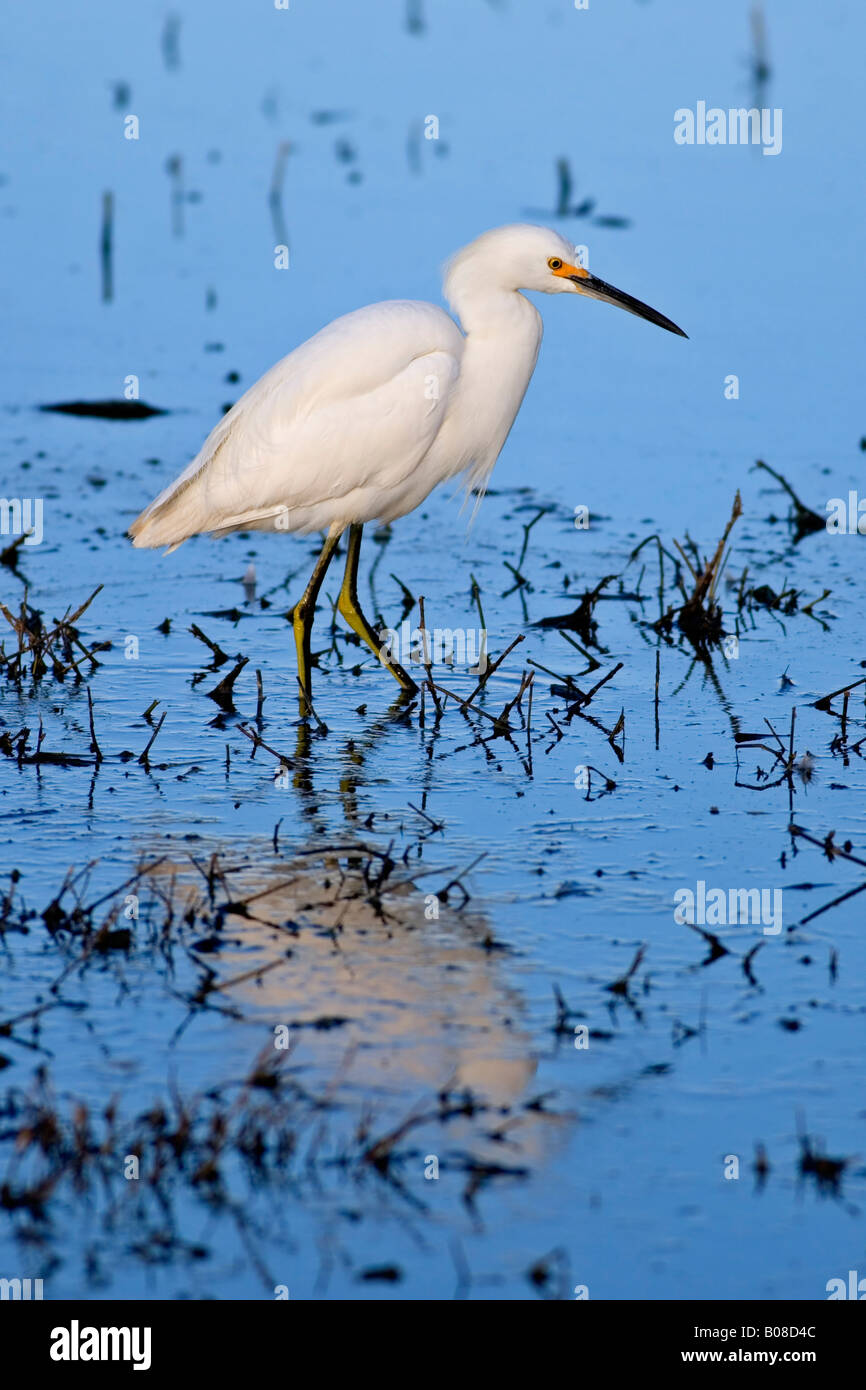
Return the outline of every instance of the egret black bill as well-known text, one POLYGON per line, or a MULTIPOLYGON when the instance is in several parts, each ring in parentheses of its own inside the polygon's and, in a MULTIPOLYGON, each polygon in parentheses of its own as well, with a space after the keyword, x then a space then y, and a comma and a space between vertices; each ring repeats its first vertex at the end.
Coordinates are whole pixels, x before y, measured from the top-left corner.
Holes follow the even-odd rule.
POLYGON ((677 335, 687 338, 687 334, 670 320, 641 301, 624 292, 619 290, 593 275, 584 272, 573 274, 569 276, 580 292, 588 296, 617 306, 677 335))

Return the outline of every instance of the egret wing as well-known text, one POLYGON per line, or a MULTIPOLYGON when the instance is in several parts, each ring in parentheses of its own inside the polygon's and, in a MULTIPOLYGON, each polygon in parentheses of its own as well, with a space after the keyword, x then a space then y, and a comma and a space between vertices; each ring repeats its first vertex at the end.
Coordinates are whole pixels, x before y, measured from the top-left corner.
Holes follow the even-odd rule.
POLYGON ((281 529, 306 531, 324 528, 341 519, 340 508, 352 520, 359 505, 370 507, 389 498, 418 467, 441 426, 459 369, 464 339, 451 318, 433 305, 408 301, 393 301, 364 308, 335 321, 269 370, 220 421, 188 468, 146 509, 129 530, 137 545, 176 545, 195 533, 267 526, 279 517, 281 529))

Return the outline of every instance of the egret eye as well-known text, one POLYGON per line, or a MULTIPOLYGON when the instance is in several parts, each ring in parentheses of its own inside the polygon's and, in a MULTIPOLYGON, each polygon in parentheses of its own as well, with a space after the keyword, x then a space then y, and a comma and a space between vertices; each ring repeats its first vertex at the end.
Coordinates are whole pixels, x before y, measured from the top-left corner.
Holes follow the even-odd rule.
POLYGON ((561 269, 563 263, 561 259, 556 257, 551 257, 548 261, 549 268, 554 271, 561 269))

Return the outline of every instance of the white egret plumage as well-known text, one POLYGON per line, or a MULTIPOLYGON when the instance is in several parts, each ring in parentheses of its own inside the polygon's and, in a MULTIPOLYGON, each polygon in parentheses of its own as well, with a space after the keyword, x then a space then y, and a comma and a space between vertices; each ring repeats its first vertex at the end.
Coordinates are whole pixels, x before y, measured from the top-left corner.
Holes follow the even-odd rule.
POLYGON ((327 538, 305 592, 293 612, 302 710, 310 700, 311 630, 318 591, 343 531, 349 530, 348 553, 337 609, 357 634, 374 649, 407 693, 417 689, 408 673, 380 649, 380 641, 361 611, 357 595, 357 572, 363 524, 372 521, 390 522, 416 508, 439 483, 464 473, 469 486, 484 486, 509 433, 535 367, 542 334, 541 316, 520 290, 578 294, 615 304, 682 337, 685 333, 665 317, 574 264, 574 247, 555 231, 521 223, 488 231, 458 253, 447 267, 444 290, 460 326, 443 309, 426 302, 396 300, 374 304, 339 317, 277 363, 248 390, 216 426, 193 461, 136 519, 129 532, 136 546, 175 548, 197 533, 220 535, 237 530, 327 531, 327 538))

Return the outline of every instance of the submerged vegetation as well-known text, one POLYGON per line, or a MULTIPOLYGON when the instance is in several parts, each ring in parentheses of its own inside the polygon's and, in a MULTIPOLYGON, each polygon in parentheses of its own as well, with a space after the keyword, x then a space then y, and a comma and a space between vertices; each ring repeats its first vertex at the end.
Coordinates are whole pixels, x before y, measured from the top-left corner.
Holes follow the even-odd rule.
MULTIPOLYGON (((202 726, 193 761, 170 732, 177 694, 154 691, 133 747, 100 690, 115 677, 119 636, 84 636, 79 622, 103 587, 50 622, 24 597, 1 608, 11 633, 0 655, 6 687, 29 722, 3 725, 0 751, 20 778, 88 777, 91 808, 121 777, 129 804, 170 783, 213 788, 218 766, 228 794, 238 773, 291 798, 300 820, 280 814, 269 837, 230 850, 203 828, 145 849, 119 880, 97 859, 72 866, 47 900, 24 869, 11 871, 0 907, 0 939, 7 963, 33 951, 44 964, 38 993, 0 1011, 4 1089, 0 1103, 0 1209, 8 1237, 49 1272, 79 1246, 79 1278, 109 1290, 119 1241, 129 1281, 136 1267, 184 1271, 190 1290, 210 1288, 222 1249, 235 1245, 263 1297, 287 1281, 269 1211, 278 1193, 288 1222, 297 1203, 329 1230, 350 1281, 400 1285, 408 1275, 405 1230, 385 1264, 364 1256, 352 1233, 378 1221, 379 1187, 407 1230, 438 1220, 482 1232, 492 1195, 541 1183, 549 1157, 575 1122, 573 1085, 564 1083, 560 1050, 587 1048, 613 1060, 633 1026, 668 1042, 660 1057, 632 1069, 623 1053, 613 1079, 605 1062, 578 1108, 602 1106, 639 1083, 669 1076, 687 1042, 704 1048, 714 1024, 697 983, 707 970, 731 970, 757 1001, 770 989, 766 940, 734 942, 730 930, 696 922, 680 929, 683 964, 671 972, 645 922, 638 944, 622 943, 608 977, 576 984, 552 978, 553 1004, 530 1022, 500 971, 515 951, 485 883, 498 866, 496 846, 449 855, 452 833, 423 790, 400 810, 368 807, 365 767, 392 730, 414 730, 425 762, 458 771, 467 760, 519 796, 570 743, 581 760, 574 781, 579 804, 632 801, 628 731, 646 724, 634 700, 649 669, 656 748, 670 719, 668 662, 685 656, 704 676, 730 721, 730 754, 705 756, 710 773, 726 761, 739 794, 784 793, 787 829, 780 864, 808 852, 848 871, 866 868, 851 839, 802 825, 801 797, 813 787, 818 760, 800 740, 805 706, 832 722, 827 753, 847 766, 862 762, 864 677, 809 701, 793 698, 784 736, 776 713, 736 715, 719 684, 744 643, 769 636, 782 652, 790 638, 780 619, 831 626, 827 591, 803 601, 792 556, 768 559, 774 589, 754 558, 731 578, 743 506, 740 495, 707 558, 694 541, 647 536, 632 547, 619 572, 559 580, 566 613, 530 617, 552 599, 540 596, 539 538, 555 521, 555 507, 536 506, 530 523, 518 519, 531 503, 521 492, 514 515, 523 538, 514 560, 502 560, 525 622, 470 674, 422 639, 440 600, 418 598, 397 578, 405 617, 418 622, 419 697, 374 718, 360 705, 341 757, 342 832, 326 825, 317 767, 335 736, 320 715, 286 723, 250 616, 289 627, 274 590, 261 596, 247 574, 244 606, 159 624, 158 639, 207 656, 183 676, 202 726), (59 1038, 81 1007, 76 995, 105 981, 128 1002, 160 999, 174 1022, 156 1049, 166 1073, 148 1069, 149 1100, 133 1103, 119 1084, 101 1099, 57 1079, 59 1038), (237 1029, 227 1064, 198 1064, 199 1085, 174 1077, 193 1035, 215 1036, 237 1029), (75 715, 45 700, 48 684, 71 693, 75 715), (556 1045, 550 1062, 537 1056, 545 1033, 556 1045)), ((851 1159, 830 1157, 806 1129, 807 1099, 786 1144, 756 1134, 755 1191, 806 1182, 853 1211, 862 1174, 851 1159)), ((784 937, 833 989, 842 968, 839 947, 811 934, 863 889, 848 879, 827 885, 821 904, 785 921, 784 937)), ((363 680, 367 699, 379 697, 380 674, 334 623, 319 662, 331 681, 363 680)), ((543 1297, 562 1297, 569 1256, 557 1247, 507 1274, 543 1297)), ((604 878, 540 887, 568 918, 583 897, 604 904, 604 878)), ((472 1289, 473 1261, 454 1234, 449 1257, 458 1296, 472 1289)), ((483 632, 499 598, 490 575, 484 588, 473 576, 470 598, 483 632)), ((801 1007, 765 1001, 782 1033, 796 1034, 809 1024, 801 1007)), ((325 1293, 332 1275, 326 1260, 315 1287, 325 1293)), ((390 541, 383 532, 373 573, 390 541)))

